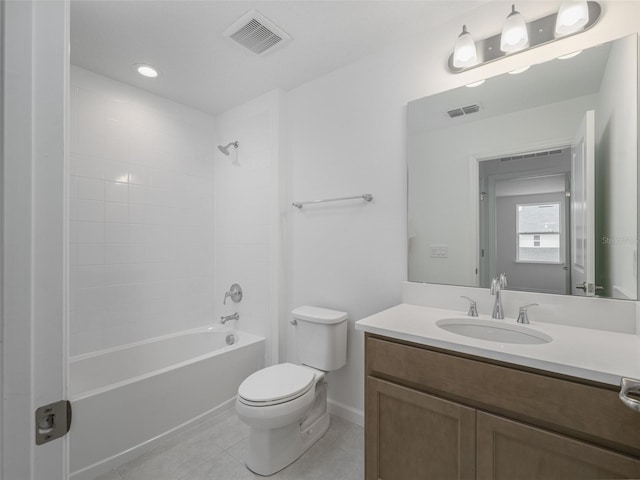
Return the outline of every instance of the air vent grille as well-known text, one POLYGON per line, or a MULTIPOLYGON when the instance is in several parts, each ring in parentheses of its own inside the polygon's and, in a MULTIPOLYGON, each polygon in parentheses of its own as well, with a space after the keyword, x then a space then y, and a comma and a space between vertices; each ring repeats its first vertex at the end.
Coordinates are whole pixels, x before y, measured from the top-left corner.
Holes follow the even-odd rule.
POLYGON ((479 105, 475 104, 473 105, 471 105, 463 107, 462 110, 463 110, 465 114, 469 114, 478 112, 480 109, 479 105))
POLYGON ((263 54, 274 49, 292 38, 289 35, 254 9, 239 19, 224 32, 224 35, 256 54, 263 54))
POLYGON ((460 117, 460 116, 472 114, 480 111, 480 105, 476 104, 466 106, 462 107, 453 109, 448 111, 447 114, 452 118, 460 117))
POLYGON ((501 162, 505 162, 517 160, 530 159, 538 157, 544 157, 552 155, 558 155, 563 153, 563 149, 555 149, 553 150, 549 150, 532 153, 503 157, 499 159, 501 162))

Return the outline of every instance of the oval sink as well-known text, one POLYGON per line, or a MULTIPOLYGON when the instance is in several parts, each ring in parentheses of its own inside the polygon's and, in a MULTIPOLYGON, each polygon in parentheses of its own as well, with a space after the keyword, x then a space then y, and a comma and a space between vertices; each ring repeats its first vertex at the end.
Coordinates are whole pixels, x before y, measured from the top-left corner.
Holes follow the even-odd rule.
POLYGON ((518 325, 505 324, 494 321, 471 318, 449 318, 436 321, 436 325, 441 328, 452 333, 478 339, 491 341, 495 342, 517 344, 544 344, 552 341, 552 337, 534 329, 518 325))

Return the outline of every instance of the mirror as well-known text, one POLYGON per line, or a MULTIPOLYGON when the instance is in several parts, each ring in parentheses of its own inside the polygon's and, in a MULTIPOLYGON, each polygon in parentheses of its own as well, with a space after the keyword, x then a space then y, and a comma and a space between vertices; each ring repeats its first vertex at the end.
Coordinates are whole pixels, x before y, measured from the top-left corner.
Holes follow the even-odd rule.
POLYGON ((476 88, 462 87, 408 103, 408 267, 410 281, 469 286, 489 287, 491 278, 505 271, 509 289, 550 293, 637 299, 638 36, 633 35, 585 50, 575 56, 534 65, 519 74, 505 74, 490 78, 476 88))

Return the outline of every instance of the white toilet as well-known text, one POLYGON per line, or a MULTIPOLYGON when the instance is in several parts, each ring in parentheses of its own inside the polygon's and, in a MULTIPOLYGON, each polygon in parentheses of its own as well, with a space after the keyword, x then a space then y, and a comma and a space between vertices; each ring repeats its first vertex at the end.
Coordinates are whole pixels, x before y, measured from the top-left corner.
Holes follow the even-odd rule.
POLYGON ((258 371, 246 378, 239 387, 236 402, 236 410, 240 419, 250 427, 249 446, 245 462, 250 471, 268 477, 295 461, 327 431, 330 422, 327 410, 327 388, 324 373, 343 367, 346 363, 347 313, 310 306, 295 308, 292 313, 297 332, 296 339, 299 359, 302 365, 287 363, 271 366, 258 371))

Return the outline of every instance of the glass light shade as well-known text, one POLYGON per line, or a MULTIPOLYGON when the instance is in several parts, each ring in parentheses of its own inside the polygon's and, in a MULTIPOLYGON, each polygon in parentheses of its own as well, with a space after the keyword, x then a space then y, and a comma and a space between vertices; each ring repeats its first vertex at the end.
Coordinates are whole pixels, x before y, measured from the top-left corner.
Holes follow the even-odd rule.
POLYGON ((454 67, 461 68, 472 66, 477 63, 477 52, 475 42, 467 30, 465 25, 463 27, 463 31, 459 36, 454 46, 453 63, 454 67))
POLYGON ((565 0, 561 5, 556 18, 555 32, 556 36, 562 36, 574 33, 584 28, 589 19, 588 5, 586 1, 569 1, 565 0))
POLYGON ((506 53, 515 52, 527 47, 529 42, 527 26, 521 14, 515 10, 515 6, 512 6, 512 11, 507 18, 503 26, 501 37, 501 50, 506 53))

